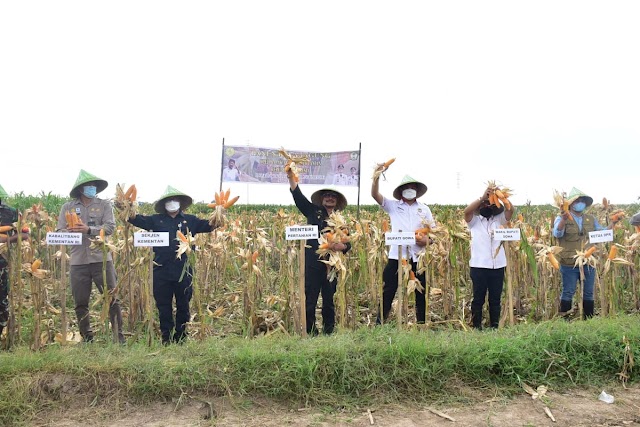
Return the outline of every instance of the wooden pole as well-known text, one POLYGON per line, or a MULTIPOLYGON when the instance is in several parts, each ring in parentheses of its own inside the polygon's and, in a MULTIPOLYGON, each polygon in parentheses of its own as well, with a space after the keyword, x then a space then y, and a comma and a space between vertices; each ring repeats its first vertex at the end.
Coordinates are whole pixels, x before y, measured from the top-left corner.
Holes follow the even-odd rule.
POLYGON ((154 258, 154 254, 153 250, 150 250, 149 269, 149 284, 147 302, 146 306, 147 308, 147 326, 148 346, 151 346, 153 342, 153 312, 152 308, 151 301, 153 301, 153 278, 154 258))
POLYGON ((406 314, 404 311, 405 301, 405 288, 403 278, 403 269, 402 263, 403 259, 402 246, 399 245, 398 248, 398 288, 397 292, 398 296, 398 308, 397 312, 398 326, 399 329, 402 329, 404 318, 405 320, 406 314))
POLYGON ((60 287, 59 291, 61 303, 61 344, 64 345, 66 344, 67 336, 67 326, 68 324, 67 319, 66 308, 67 296, 66 292, 67 286, 67 279, 66 256, 66 246, 62 244, 61 249, 61 256, 60 287))
POLYGON ((514 275, 513 271, 515 268, 515 261, 512 255, 513 251, 510 250, 510 245, 506 241, 503 250, 505 251, 505 255, 507 255, 508 264, 506 269, 507 277, 508 299, 509 321, 511 326, 515 325, 514 310, 513 285, 512 280, 514 275))
POLYGON ((299 306, 300 313, 301 337, 307 337, 306 326, 306 306, 305 283, 305 250, 306 240, 300 240, 299 259, 299 299, 300 303, 299 306))

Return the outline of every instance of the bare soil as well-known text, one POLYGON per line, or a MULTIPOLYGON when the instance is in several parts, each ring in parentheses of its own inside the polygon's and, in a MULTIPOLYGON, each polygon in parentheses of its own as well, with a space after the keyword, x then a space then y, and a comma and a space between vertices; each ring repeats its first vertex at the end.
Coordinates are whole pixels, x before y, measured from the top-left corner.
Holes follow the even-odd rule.
POLYGON ((400 427, 427 426, 490 426, 494 427, 533 426, 625 426, 640 425, 640 387, 634 386, 626 389, 621 387, 605 390, 615 397, 615 402, 611 404, 598 400, 600 389, 586 390, 576 390, 560 393, 548 391, 544 400, 534 399, 523 391, 522 395, 512 399, 490 398, 472 405, 430 406, 426 404, 409 403, 357 409, 343 409, 316 407, 288 407, 265 399, 229 398, 184 395, 167 402, 159 402, 143 406, 130 405, 126 402, 111 402, 107 404, 86 400, 86 404, 79 404, 55 412, 50 410, 41 412, 31 425, 39 426, 76 427, 88 425, 102 427, 228 426, 232 427, 247 426, 267 427, 286 426, 309 426, 318 427, 341 426, 357 427, 361 426, 400 427))

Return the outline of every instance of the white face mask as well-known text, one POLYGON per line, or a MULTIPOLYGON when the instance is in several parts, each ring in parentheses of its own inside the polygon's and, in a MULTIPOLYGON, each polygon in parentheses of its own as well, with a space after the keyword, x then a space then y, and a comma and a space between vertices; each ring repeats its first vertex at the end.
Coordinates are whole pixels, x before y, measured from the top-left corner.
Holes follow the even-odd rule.
POLYGON ((416 198, 417 193, 415 189, 406 189, 402 191, 402 197, 408 200, 411 200, 416 198))
POLYGON ((171 213, 176 212, 180 209, 180 203, 179 201, 171 200, 172 201, 167 201, 165 204, 165 209, 169 212, 171 213))

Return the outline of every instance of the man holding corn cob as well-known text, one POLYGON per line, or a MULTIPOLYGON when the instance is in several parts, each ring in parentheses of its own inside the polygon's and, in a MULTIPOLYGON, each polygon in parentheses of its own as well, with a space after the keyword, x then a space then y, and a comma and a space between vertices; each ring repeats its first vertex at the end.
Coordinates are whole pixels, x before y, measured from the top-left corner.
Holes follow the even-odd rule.
MULTIPOLYGON (((4 200, 9 196, 0 184, 0 226, 3 230, 0 234, 0 243, 6 243, 8 244, 17 242, 19 238, 25 241, 29 239, 29 232, 22 230, 19 234, 13 225, 18 219, 18 214, 16 209, 4 204, 4 200)), ((3 330, 7 325, 9 317, 9 267, 8 260, 4 255, 0 254, 0 337, 2 334, 3 330)))
POLYGON ((112 327, 116 334, 119 343, 124 343, 125 339, 122 330, 122 316, 120 302, 115 294, 116 282, 116 275, 111 252, 107 252, 105 257, 102 249, 97 247, 91 248, 91 237, 95 238, 103 233, 106 237, 115 231, 115 219, 111 203, 95 196, 108 187, 108 182, 85 171, 81 170, 70 194, 73 199, 62 206, 58 220, 57 229, 82 234, 82 245, 70 245, 70 277, 71 287, 79 329, 84 342, 92 342, 94 337, 89 314, 89 303, 93 282, 100 293, 104 291, 103 268, 106 273, 106 284, 111 297, 109 309, 109 317, 112 327))
POLYGON ((154 254, 153 281, 153 293, 159 315, 162 344, 167 345, 172 342, 181 343, 187 338, 186 325, 190 320, 190 302, 193 292, 191 284, 193 272, 192 266, 188 264, 187 257, 177 257, 177 253, 179 245, 179 232, 184 236, 211 232, 214 228, 209 221, 184 212, 193 202, 192 198, 186 194, 168 185, 164 194, 154 203, 155 214, 151 216, 136 214, 127 220, 133 225, 148 231, 169 233, 169 246, 157 246, 153 248, 154 254), (175 297, 176 307, 175 320, 173 313, 173 301, 175 297))
POLYGON ((473 284, 473 299, 471 304, 472 326, 477 329, 482 329, 482 316, 484 303, 488 292, 489 318, 491 328, 498 328, 501 310, 501 297, 507 260, 504 248, 493 236, 494 230, 506 224, 513 216, 513 206, 504 198, 498 198, 495 193, 502 194, 498 187, 490 185, 481 197, 471 202, 464 210, 464 217, 471 234, 470 276, 473 284))
MULTIPOLYGON (((322 262, 322 256, 318 255, 319 243, 318 239, 308 239, 305 251, 305 296, 306 330, 309 335, 318 335, 318 330, 316 324, 315 311, 319 295, 322 294, 322 312, 323 327, 322 332, 327 335, 333 333, 335 326, 335 312, 334 295, 336 291, 337 279, 330 281, 327 274, 327 265, 322 262)), ((286 169, 291 191, 295 203, 300 212, 306 217, 308 225, 317 225, 320 232, 328 226, 327 220, 333 212, 343 210, 347 204, 346 196, 335 190, 326 188, 313 192, 310 202, 302 193, 298 185, 297 176, 292 168, 286 169)), ((327 249, 344 253, 350 250, 352 244, 348 242, 330 242, 327 249)))
MULTIPOLYGON (((559 314, 565 316, 571 310, 573 297, 576 291, 577 282, 580 281, 580 267, 576 265, 575 255, 580 251, 587 251, 594 245, 589 242, 589 232, 601 230, 614 227, 618 220, 612 220, 609 227, 602 226, 593 215, 583 213, 592 204, 594 199, 574 187, 567 198, 568 209, 561 212, 554 221, 553 236, 558 239, 558 244, 564 249, 559 253, 560 261, 560 271, 562 278, 562 291, 560 303, 559 314)), ((584 274, 583 287, 583 315, 585 319, 594 316, 594 286, 596 269, 588 264, 582 266, 584 274)))
MULTIPOLYGON (((376 166, 372 184, 371 195, 381 207, 390 216, 392 232, 424 230, 426 228, 434 228, 435 224, 430 208, 425 204, 416 200, 427 192, 427 186, 407 175, 402 180, 393 192, 394 200, 388 199, 379 193, 379 175, 385 171, 392 161, 376 166)), ((387 319, 398 287, 398 276, 399 258, 404 258, 406 254, 400 254, 397 246, 391 245, 389 249, 388 261, 383 271, 383 312, 378 314, 376 323, 381 324, 387 319)), ((427 291, 425 273, 417 273, 418 254, 429 242, 429 237, 427 232, 416 233, 416 243, 402 248, 407 251, 406 258, 411 261, 413 273, 424 289, 415 289, 415 300, 416 320, 418 324, 424 324, 426 316, 426 304, 425 295, 427 291)))

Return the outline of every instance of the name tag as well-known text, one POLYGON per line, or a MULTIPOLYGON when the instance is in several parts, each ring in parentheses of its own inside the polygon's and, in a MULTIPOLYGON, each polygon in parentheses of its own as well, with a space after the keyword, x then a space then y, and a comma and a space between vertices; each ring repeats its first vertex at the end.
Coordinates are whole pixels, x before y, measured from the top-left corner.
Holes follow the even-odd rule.
POLYGON ((139 247, 150 247, 169 246, 169 232, 134 232, 134 246, 139 247))
POLYGON ((58 232, 48 232, 46 235, 46 245, 82 245, 82 233, 58 232))
POLYGON ((518 241, 521 239, 520 228, 512 228, 510 229, 494 229, 494 239, 500 241, 518 241))
POLYGON ((298 226, 290 226, 286 227, 286 240, 301 240, 314 239, 318 238, 318 225, 300 225, 298 226))
POLYGON ((415 232, 386 232, 385 235, 385 245, 415 245, 416 242, 415 237, 415 232))
POLYGON ((592 243, 597 243, 608 242, 613 241, 613 230, 602 230, 600 231, 595 231, 589 232, 589 242, 592 243))

